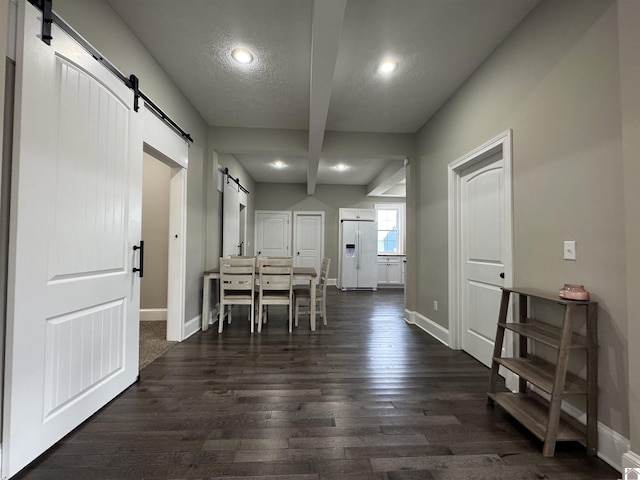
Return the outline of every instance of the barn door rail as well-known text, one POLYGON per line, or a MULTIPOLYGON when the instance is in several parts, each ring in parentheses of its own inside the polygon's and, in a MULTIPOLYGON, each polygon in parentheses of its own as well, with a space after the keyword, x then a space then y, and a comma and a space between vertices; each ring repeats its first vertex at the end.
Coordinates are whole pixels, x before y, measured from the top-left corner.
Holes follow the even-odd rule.
POLYGON ((164 112, 146 95, 139 88, 139 78, 133 74, 128 77, 121 72, 70 26, 54 13, 52 7, 53 0, 30 0, 28 1, 42 12, 42 25, 41 38, 44 43, 50 46, 53 39, 52 32, 52 24, 54 23, 72 38, 96 60, 134 92, 134 109, 137 113, 139 109, 139 99, 141 98, 145 101, 145 106, 161 120, 169 126, 184 139, 193 143, 192 137, 186 132, 164 112))

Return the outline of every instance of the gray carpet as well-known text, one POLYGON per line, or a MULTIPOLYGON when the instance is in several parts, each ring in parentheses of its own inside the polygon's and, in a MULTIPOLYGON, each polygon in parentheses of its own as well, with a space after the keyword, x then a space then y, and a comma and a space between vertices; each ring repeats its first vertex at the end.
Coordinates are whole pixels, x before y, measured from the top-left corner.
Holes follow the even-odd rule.
POLYGON ((140 321, 140 371, 164 353, 174 346, 178 342, 166 340, 166 335, 167 321, 140 321))

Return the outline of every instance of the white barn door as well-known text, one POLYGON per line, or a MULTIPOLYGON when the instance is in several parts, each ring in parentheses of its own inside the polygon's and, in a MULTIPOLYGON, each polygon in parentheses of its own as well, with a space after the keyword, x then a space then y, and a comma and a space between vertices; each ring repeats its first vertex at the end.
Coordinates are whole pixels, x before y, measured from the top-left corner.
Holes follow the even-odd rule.
POLYGON ((139 264, 139 251, 132 250, 140 238, 141 200, 142 116, 132 111, 133 93, 54 25, 51 47, 40 40, 42 14, 27 2, 19 2, 14 160, 9 266, 2 466, 2 478, 12 476, 134 382, 138 374, 138 346, 139 278, 131 270, 139 264))
POLYGON ((234 182, 230 182, 225 174, 223 200, 223 227, 222 232, 223 236, 222 245, 222 256, 226 257, 240 254, 240 208, 238 188, 234 182))

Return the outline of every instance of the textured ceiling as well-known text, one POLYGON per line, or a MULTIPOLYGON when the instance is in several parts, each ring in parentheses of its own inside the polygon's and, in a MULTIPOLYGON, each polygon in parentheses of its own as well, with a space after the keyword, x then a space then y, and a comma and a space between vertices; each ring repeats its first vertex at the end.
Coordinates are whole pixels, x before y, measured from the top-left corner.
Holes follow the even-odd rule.
POLYGON ((317 183, 365 184, 383 170, 390 159, 343 158, 354 166, 340 177, 327 168, 328 158, 322 151, 324 131, 414 133, 427 121, 538 2, 534 0, 314 0, 107 0, 194 106, 210 126, 252 127, 309 131, 308 156, 296 157, 286 175, 267 166, 277 155, 271 151, 254 152, 224 151, 235 155, 256 181, 306 183, 310 194, 317 183), (230 51, 239 45, 254 52, 255 62, 249 65, 239 65, 230 60, 230 51), (377 64, 384 56, 392 56, 398 60, 398 69, 386 78, 376 73, 377 64))

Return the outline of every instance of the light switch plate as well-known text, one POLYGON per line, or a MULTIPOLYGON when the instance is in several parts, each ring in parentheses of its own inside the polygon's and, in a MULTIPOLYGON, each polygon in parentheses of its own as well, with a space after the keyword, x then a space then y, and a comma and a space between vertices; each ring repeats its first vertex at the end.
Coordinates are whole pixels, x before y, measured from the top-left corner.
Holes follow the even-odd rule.
POLYGON ((576 260, 576 242, 574 241, 564 241, 564 259, 567 260, 576 260))

